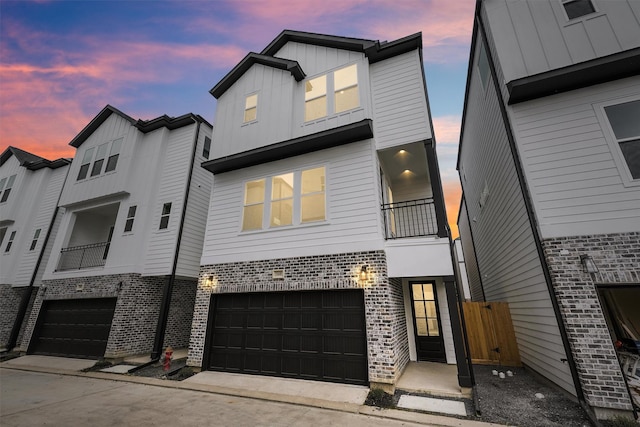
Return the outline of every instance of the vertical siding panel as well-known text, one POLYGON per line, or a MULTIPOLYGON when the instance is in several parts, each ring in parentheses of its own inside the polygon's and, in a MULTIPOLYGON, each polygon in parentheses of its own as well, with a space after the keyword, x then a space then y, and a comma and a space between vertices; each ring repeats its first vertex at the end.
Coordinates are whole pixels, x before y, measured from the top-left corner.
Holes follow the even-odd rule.
POLYGON ((617 39, 607 15, 602 15, 594 18, 585 20, 585 27, 592 45, 597 56, 601 57, 621 51, 621 47, 617 39))

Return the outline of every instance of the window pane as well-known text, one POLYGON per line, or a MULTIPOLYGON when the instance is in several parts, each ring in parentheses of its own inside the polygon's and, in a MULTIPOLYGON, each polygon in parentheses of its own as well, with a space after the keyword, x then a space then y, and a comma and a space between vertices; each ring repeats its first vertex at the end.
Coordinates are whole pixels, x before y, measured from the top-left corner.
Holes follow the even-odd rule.
POLYGON ((293 198, 293 173, 289 173, 287 174, 281 175, 273 177, 272 182, 272 200, 276 200, 286 198, 293 198))
POLYGON ((244 203, 245 205, 264 202, 265 180, 261 179, 262 180, 251 181, 246 183, 245 192, 245 199, 244 203))
POLYGON ((10 176, 8 180, 7 186, 6 187, 7 189, 12 188, 14 182, 16 177, 15 173, 14 175, 10 176))
POLYGON ((136 212, 137 206, 130 206, 128 210, 127 218, 128 217, 134 217, 136 212))
POLYGON ((478 66, 483 86, 486 87, 488 79, 489 73, 489 67, 488 58, 483 44, 481 42, 478 62, 478 66))
POLYGON ((413 293, 413 299, 417 301, 419 300, 423 300, 424 299, 422 289, 422 285, 418 284, 414 284, 412 285, 413 293))
POLYGON ((636 139, 638 140, 628 141, 620 143, 620 147, 633 179, 640 179, 640 139, 636 139))
POLYGON ((247 96, 245 104, 245 109, 248 109, 257 107, 257 94, 255 94, 253 95, 247 96))
POLYGON ((0 179, 0 193, 4 188, 4 186, 7 180, 6 176, 5 178, 0 179))
POLYGON ((428 301, 425 303, 426 311, 426 316, 432 318, 436 318, 437 316, 436 308, 435 303, 434 301, 428 301))
POLYGON ((85 164, 80 167, 80 168, 77 180, 85 179, 87 175, 89 168, 90 165, 89 164, 85 164))
POLYGON ((6 202, 6 201, 8 198, 11 191, 11 188, 7 188, 2 195, 1 200, 0 198, 0 203, 6 202))
POLYGON ((107 166, 106 167, 105 172, 109 172, 112 171, 116 169, 117 162, 118 160, 119 154, 115 154, 115 155, 110 156, 107 162, 107 166))
POLYGON ((414 304, 415 316, 418 317, 422 317, 422 318, 426 317, 425 306, 424 302, 422 301, 415 301, 414 304))
POLYGON ((293 199, 285 199, 287 200, 275 201, 271 203, 271 213, 270 226, 276 226, 291 225, 293 216, 293 199))
POLYGON ((640 100, 605 107, 605 110, 610 123, 615 135, 618 140, 636 137, 640 136, 640 100))
POLYGON ((302 194, 306 194, 320 192, 325 192, 325 168, 323 167, 318 168, 302 171, 301 177, 302 185, 302 194))
POLYGON ((109 144, 107 143, 103 144, 101 144, 98 148, 96 156, 96 159, 103 159, 106 157, 107 149, 109 144))
POLYGON ((307 196, 303 196, 301 199, 301 222, 305 223, 306 222, 321 221, 325 220, 325 197, 324 193, 320 193, 307 196))
POLYGON ((95 176, 100 174, 102 168, 103 162, 104 164, 104 159, 99 159, 101 160, 96 160, 93 165, 91 173, 91 176, 95 176))
POLYGON ((171 210, 171 203, 166 203, 163 205, 162 214, 163 215, 169 215, 171 210))
POLYGON ((416 319, 416 327, 418 336, 428 336, 427 324, 427 320, 423 318, 418 318, 420 319, 416 319))
POLYGON ((574 19, 595 12, 595 10, 590 0, 575 0, 564 3, 564 7, 566 11, 567 15, 569 19, 574 19))
POLYGON ((168 226, 169 220, 169 216, 162 216, 160 222, 160 229, 166 229, 168 226))
POLYGON ((429 331, 429 336, 438 336, 440 335, 439 331, 439 327, 437 319, 427 319, 429 331))
POLYGON ((130 218, 126 220, 125 228, 124 230, 125 232, 129 232, 131 231, 133 226, 134 220, 133 218, 130 218))
POLYGON ((34 234, 34 239, 38 239, 41 231, 41 229, 36 229, 35 233, 34 234))
POLYGON ((94 148, 89 148, 91 149, 86 150, 84 154, 82 164, 89 163, 90 163, 91 159, 92 159, 93 155, 94 148))
POLYGON ((205 137, 203 148, 203 158, 204 156, 207 160, 209 158, 211 142, 211 140, 209 137, 205 137))
POLYGON ((335 71, 334 76, 334 87, 336 91, 346 88, 357 85, 357 64, 352 65, 335 71))
POLYGON ((254 107, 246 110, 245 109, 244 117, 244 121, 245 123, 248 122, 255 120, 257 116, 257 108, 254 107))
POLYGON ((358 91, 358 86, 353 87, 337 91, 336 90, 335 97, 335 112, 337 113, 349 110, 355 108, 359 106, 358 91))
POLYGON ((305 107, 305 121, 315 120, 315 119, 323 117, 327 115, 326 95, 306 102, 305 107))
POLYGON ((433 285, 429 283, 423 285, 424 293, 424 299, 427 300, 434 300, 433 285))
POLYGON ((110 152, 110 156, 111 155, 119 154, 122 142, 123 142, 123 138, 120 138, 114 141, 113 141, 110 152))
POLYGON ((252 230, 261 229, 262 227, 263 204, 257 204, 255 205, 245 206, 243 214, 243 223, 242 230, 252 230))
POLYGON ((326 95, 326 75, 324 75, 310 80, 305 83, 305 101, 307 101, 326 95))

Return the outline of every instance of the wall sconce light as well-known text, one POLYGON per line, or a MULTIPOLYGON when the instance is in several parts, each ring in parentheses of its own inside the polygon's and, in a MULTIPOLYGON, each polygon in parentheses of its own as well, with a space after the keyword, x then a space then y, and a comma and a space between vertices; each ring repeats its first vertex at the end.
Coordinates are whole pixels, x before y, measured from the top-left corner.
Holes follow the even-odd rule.
POLYGON ((584 254, 580 256, 580 261, 583 267, 583 271, 589 273, 598 273, 598 268, 593 259, 590 255, 584 254))
POLYGON ((213 274, 208 276, 206 276, 203 281, 203 287, 208 290, 211 291, 215 286, 215 282, 213 274))
POLYGON ((366 280, 367 278, 367 266, 365 265, 364 264, 361 268, 360 276, 360 280, 366 280))

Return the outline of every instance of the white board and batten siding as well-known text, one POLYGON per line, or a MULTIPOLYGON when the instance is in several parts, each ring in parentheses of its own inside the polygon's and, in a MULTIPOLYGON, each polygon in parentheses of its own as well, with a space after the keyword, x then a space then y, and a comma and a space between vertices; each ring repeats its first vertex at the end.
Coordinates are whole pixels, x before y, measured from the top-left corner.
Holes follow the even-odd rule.
POLYGON ((640 3, 636 0, 594 1, 596 12, 577 19, 569 20, 560 1, 522 1, 488 0, 483 2, 483 8, 487 11, 489 27, 497 46, 500 62, 507 82, 517 79, 564 67, 627 50, 640 47, 640 3))
POLYGON ((422 70, 418 51, 414 50, 383 61, 372 64, 370 68, 373 105, 373 123, 377 149, 383 149, 391 147, 431 139, 433 134, 430 128, 429 117, 425 89, 422 77, 422 70))
POLYGON ((209 205, 209 199, 213 182, 213 175, 208 171, 200 166, 202 162, 207 160, 203 155, 203 148, 205 137, 211 138, 211 128, 204 124, 201 124, 197 143, 194 167, 182 234, 176 273, 180 277, 198 277, 209 205))
POLYGON ((196 125, 187 126, 171 131, 167 137, 166 148, 163 152, 160 163, 156 166, 156 170, 160 172, 160 176, 156 176, 158 187, 155 198, 150 204, 152 211, 150 216, 144 219, 149 221, 150 226, 144 260, 143 275, 150 275, 154 276, 171 274, 176 249, 177 239, 185 196, 196 125), (159 228, 164 203, 172 203, 168 226, 165 230, 159 228))
POLYGON ((372 139, 358 142, 239 170, 216 175, 210 205, 201 265, 301 256, 307 256, 383 249, 383 238, 381 233, 375 156, 372 139), (275 175, 324 165, 326 169, 326 221, 257 231, 242 232, 243 198, 245 182, 275 175))
POLYGON ((640 185, 626 185, 620 174, 626 173, 625 165, 616 164, 615 157, 620 154, 616 145, 607 141, 608 131, 602 111, 602 103, 620 103, 631 98, 640 99, 640 77, 636 76, 514 105, 510 109, 510 115, 539 225, 542 238, 640 231, 640 185))
POLYGON ((498 94, 491 83, 484 89, 476 65, 479 49, 477 47, 469 90, 468 103, 474 107, 467 107, 460 156, 460 168, 464 171, 462 181, 475 244, 476 255, 487 301, 507 301, 509 305, 521 357, 524 363, 573 394, 576 394, 568 364, 561 362, 566 356, 531 228, 508 141, 506 128, 501 115, 498 103, 498 94), (488 194, 480 208, 480 196, 483 191, 488 194))

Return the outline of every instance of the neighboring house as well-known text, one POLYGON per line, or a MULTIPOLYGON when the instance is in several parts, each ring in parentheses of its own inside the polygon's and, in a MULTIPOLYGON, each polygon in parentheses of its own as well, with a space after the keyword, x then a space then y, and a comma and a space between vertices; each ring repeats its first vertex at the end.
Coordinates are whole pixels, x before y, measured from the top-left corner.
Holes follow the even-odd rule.
POLYGON ((48 160, 15 147, 10 146, 0 156, 0 348, 10 350, 18 340, 23 318, 28 317, 29 306, 33 287, 40 285, 43 270, 48 260, 47 242, 53 238, 53 222, 56 216, 56 209, 70 162, 66 159, 48 160))
POLYGON ((464 109, 458 165, 465 201, 465 225, 460 227, 464 242, 472 240, 485 300, 509 302, 522 362, 587 404, 599 419, 632 411, 632 399, 617 357, 625 357, 634 340, 640 341, 640 127, 640 3, 633 1, 572 0, 530 1, 480 0, 477 5, 464 109), (618 356, 615 341, 630 344, 619 348, 618 356))
POLYGON ((468 276, 467 275, 467 268, 464 255, 464 251, 462 245, 460 237, 453 240, 453 246, 454 258, 456 270, 456 274, 459 279, 458 282, 458 291, 460 296, 466 301, 470 301, 471 299, 468 276))
POLYGON ((164 116, 151 120, 135 120, 111 106, 106 106, 69 144, 77 150, 59 201, 58 231, 22 342, 22 347, 27 353, 90 358, 114 358, 149 352, 157 358, 165 345, 184 348, 188 345, 207 210, 212 180, 210 175, 198 165, 208 158, 213 127, 198 115, 188 114, 176 118, 164 116))
POLYGON ((450 244, 422 64, 422 36, 418 33, 389 43, 285 30, 260 53, 250 53, 210 91, 218 99, 211 159, 202 166, 215 176, 211 198, 188 362, 203 369, 370 385, 392 389, 409 360, 426 360, 458 364, 460 385, 470 387, 471 380, 465 359, 450 244))

